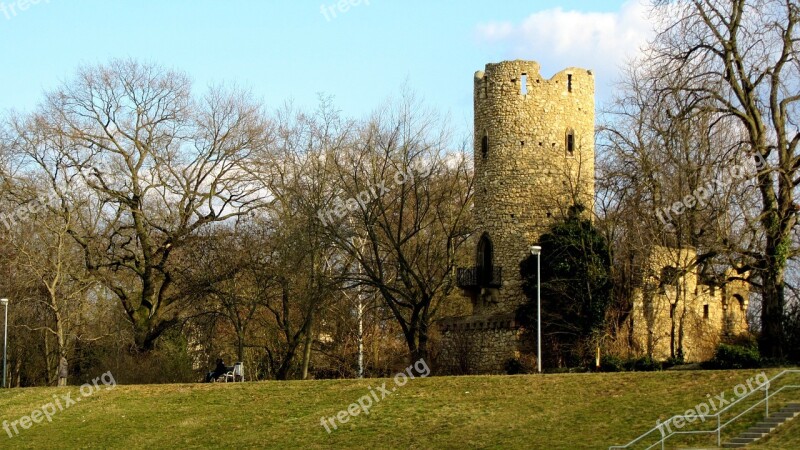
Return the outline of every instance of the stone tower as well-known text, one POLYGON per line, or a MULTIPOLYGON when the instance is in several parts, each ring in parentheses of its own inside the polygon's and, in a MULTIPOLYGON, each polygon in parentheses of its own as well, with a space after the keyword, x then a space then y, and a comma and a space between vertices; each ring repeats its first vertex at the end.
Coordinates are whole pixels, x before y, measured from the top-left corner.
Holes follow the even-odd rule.
POLYGON ((510 61, 486 65, 485 71, 476 72, 474 82, 474 118, 475 216, 480 236, 487 238, 478 244, 483 261, 476 260, 476 267, 489 263, 499 269, 503 284, 492 297, 476 303, 476 312, 513 312, 524 299, 519 288, 519 263, 530 254, 530 247, 557 217, 562 217, 573 203, 581 202, 587 209, 591 208, 594 195, 594 77, 590 71, 574 68, 563 70, 547 80, 541 77, 539 64, 531 61, 510 61))
POLYGON ((591 71, 570 67, 548 79, 542 78, 538 62, 517 60, 485 65, 485 71, 476 72, 474 78, 474 158, 475 180, 474 214, 478 228, 474 266, 458 270, 458 285, 473 303, 473 316, 446 320, 443 325, 443 354, 455 355, 447 364, 456 372, 484 373, 501 372, 507 360, 520 357, 517 341, 521 332, 514 321, 515 310, 526 300, 521 288, 520 263, 530 255, 530 249, 556 218, 563 218, 571 204, 580 203, 591 211, 594 194, 594 78, 591 71))

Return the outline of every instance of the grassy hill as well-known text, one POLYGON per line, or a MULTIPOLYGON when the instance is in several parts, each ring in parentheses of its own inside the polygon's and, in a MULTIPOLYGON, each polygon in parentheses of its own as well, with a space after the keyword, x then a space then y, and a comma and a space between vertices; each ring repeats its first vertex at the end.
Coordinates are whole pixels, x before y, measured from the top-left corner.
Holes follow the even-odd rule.
MULTIPOLYGON (((674 372, 417 378, 387 395, 378 389, 385 381, 388 392, 395 384, 391 379, 334 380, 224 384, 194 384, 102 387, 90 397, 81 397, 78 387, 16 389, 0 391, 0 420, 12 421, 71 391, 71 399, 80 401, 23 431, 11 438, 0 429, 0 448, 170 448, 177 447, 258 448, 476 448, 599 449, 628 441, 655 425, 656 419, 683 412, 721 391, 729 391, 761 371, 674 372), (374 402, 367 416, 362 413, 327 433, 320 418, 331 417, 366 395, 374 402)), ((792 423, 764 448, 799 448, 800 426, 792 423)))

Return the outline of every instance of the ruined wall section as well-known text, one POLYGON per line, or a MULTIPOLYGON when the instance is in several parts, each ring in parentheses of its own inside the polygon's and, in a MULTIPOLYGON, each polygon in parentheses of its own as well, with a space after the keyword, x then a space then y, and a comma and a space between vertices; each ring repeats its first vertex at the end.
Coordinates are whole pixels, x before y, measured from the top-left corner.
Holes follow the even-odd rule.
MULTIPOLYGON (((634 290, 632 317, 634 344, 639 355, 649 355, 658 360, 664 360, 672 356, 673 349, 682 347, 684 359, 688 362, 706 361, 712 357, 723 337, 739 335, 748 331, 746 312, 749 305, 749 290, 744 281, 729 281, 719 286, 701 283, 696 267, 697 251, 689 247, 677 249, 654 245, 643 267, 641 287, 634 290), (678 275, 676 279, 668 274, 673 268, 678 275)), ((735 275, 729 269, 725 275, 725 280, 735 275)))

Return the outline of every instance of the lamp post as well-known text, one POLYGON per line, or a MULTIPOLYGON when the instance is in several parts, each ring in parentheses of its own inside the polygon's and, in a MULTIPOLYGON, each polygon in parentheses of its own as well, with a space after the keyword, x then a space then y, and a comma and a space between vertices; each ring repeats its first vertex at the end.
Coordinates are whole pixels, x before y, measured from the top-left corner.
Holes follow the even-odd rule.
POLYGON ((7 347, 8 313, 8 306, 9 300, 6 298, 2 298, 0 301, 0 305, 3 305, 5 310, 4 319, 4 328, 3 351, 3 366, 2 383, 2 387, 5 388, 6 386, 7 362, 7 347))
POLYGON ((535 245, 531 245, 530 250, 531 254, 537 256, 537 371, 542 374, 542 358, 541 341, 542 337, 541 328, 541 291, 540 293, 541 283, 540 277, 541 271, 541 246, 535 245))
MULTIPOLYGON (((359 290, 357 296, 357 310, 358 332, 357 336, 358 350, 358 371, 357 375, 359 379, 364 378, 364 350, 363 327, 363 315, 364 311, 363 298, 363 286, 359 284, 359 290)), ((355 249, 356 245, 356 240, 358 240, 359 246, 359 253, 363 255, 364 244, 364 240, 360 239, 356 234, 352 238, 352 244, 355 249)), ((363 267, 360 260, 356 259, 360 276, 363 276, 363 267)), ((355 230, 353 218, 349 216, 348 221, 355 230)))

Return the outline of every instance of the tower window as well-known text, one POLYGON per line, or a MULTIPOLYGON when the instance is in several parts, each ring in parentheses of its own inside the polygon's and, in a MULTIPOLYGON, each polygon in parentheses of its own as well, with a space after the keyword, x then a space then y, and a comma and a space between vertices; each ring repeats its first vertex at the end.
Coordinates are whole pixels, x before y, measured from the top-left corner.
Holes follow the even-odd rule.
POLYGON ((484 135, 481 141, 481 153, 483 158, 486 158, 488 154, 488 135, 484 135))
POLYGON ((709 319, 709 305, 704 305, 703 310, 703 315, 704 319, 709 319))
POLYGON ((565 147, 566 145, 567 156, 573 156, 575 148, 575 143, 574 130, 570 129, 568 129, 566 135, 566 140, 565 147))
POLYGON ((527 95, 527 74, 523 73, 521 76, 520 93, 520 94, 525 95, 527 95))
POLYGON ((572 92, 572 84, 573 86, 572 79, 572 74, 568 74, 567 76, 568 80, 568 92, 572 92))
POLYGON ((487 233, 484 233, 478 243, 476 255, 476 265, 478 282, 482 285, 487 285, 493 281, 493 245, 487 233))

